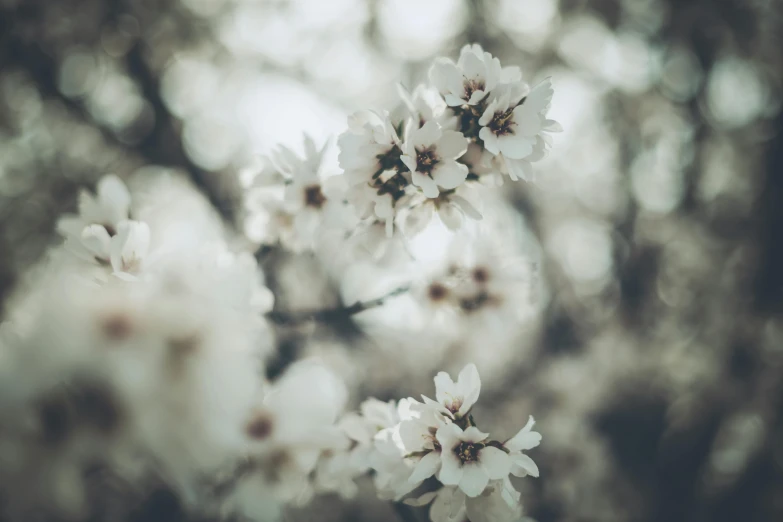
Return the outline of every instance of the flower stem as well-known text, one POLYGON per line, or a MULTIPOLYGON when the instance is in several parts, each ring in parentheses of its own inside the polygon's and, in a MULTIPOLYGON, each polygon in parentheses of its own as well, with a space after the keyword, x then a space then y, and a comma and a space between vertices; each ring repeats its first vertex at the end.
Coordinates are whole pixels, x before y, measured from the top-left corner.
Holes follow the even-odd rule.
POLYGON ((296 324, 311 321, 327 322, 348 317, 367 310, 381 306, 389 299, 405 293, 410 290, 410 286, 406 285, 398 288, 380 297, 366 301, 358 301, 351 305, 334 308, 296 311, 271 311, 265 315, 269 320, 278 324, 296 324))

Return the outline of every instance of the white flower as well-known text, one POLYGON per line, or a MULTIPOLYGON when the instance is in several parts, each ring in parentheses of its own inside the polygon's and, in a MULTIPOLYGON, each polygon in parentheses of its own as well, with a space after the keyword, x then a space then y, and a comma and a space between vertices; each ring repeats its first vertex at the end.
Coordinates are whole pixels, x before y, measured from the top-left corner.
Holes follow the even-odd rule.
POLYGON ((429 121, 420 128, 409 132, 402 149, 404 154, 400 156, 401 161, 410 169, 413 184, 422 189, 424 195, 430 198, 438 197, 439 191, 438 186, 447 189, 454 189, 464 182, 468 174, 467 166, 456 161, 460 157, 466 152, 468 141, 460 132, 441 129, 435 121, 429 121))
POLYGON ((311 137, 305 135, 305 154, 302 158, 286 147, 280 147, 273 159, 280 171, 289 180, 284 192, 284 203, 282 207, 289 216, 294 235, 288 246, 296 250, 312 247, 313 243, 319 236, 324 227, 333 228, 348 226, 347 209, 343 203, 346 188, 342 177, 338 176, 324 178, 321 172, 326 145, 318 149, 311 137))
POLYGON ((347 392, 342 382, 323 366, 312 361, 301 361, 292 366, 265 394, 263 402, 246 426, 246 432, 252 443, 251 451, 257 455, 271 480, 269 485, 281 499, 291 500, 307 492, 307 476, 315 470, 323 450, 342 451, 346 449, 348 441, 334 423, 346 400, 347 392))
POLYGON ((508 477, 502 480, 492 481, 482 494, 474 498, 468 498, 466 502, 466 515, 471 522, 518 522, 522 514, 521 505, 519 501, 520 494, 513 487, 508 477))
POLYGON ((130 207, 131 198, 126 186, 116 175, 106 175, 99 182, 96 189, 96 198, 87 192, 80 193, 79 206, 79 215, 86 223, 102 225, 112 227, 117 225, 120 221, 127 219, 130 207))
POLYGON ((496 93, 479 120, 480 129, 479 137, 483 142, 485 149, 496 156, 502 156, 511 179, 532 179, 532 174, 529 162, 539 160, 545 152, 546 139, 540 135, 543 131, 555 132, 560 130, 559 124, 546 118, 546 113, 549 108, 553 92, 550 79, 546 79, 528 92, 527 86, 522 83, 505 84, 496 93))
POLYGON ((128 219, 130 204, 130 195, 124 183, 115 175, 106 175, 98 183, 95 196, 86 191, 80 192, 78 207, 79 211, 78 215, 69 214, 65 215, 58 220, 57 227, 58 232, 65 237, 67 248, 82 259, 89 260, 96 260, 107 265, 110 257, 110 251, 107 239, 115 235, 120 222, 128 219))
POLYGON ((399 439, 399 435, 394 428, 380 431, 374 438, 374 450, 370 458, 371 467, 374 471, 374 484, 379 498, 386 500, 399 500, 416 488, 420 484, 408 482, 414 464, 411 460, 404 458, 404 450, 399 439))
POLYGON ((439 372, 434 379, 436 387, 436 402, 423 395, 424 402, 437 407, 444 413, 454 419, 460 419, 468 415, 472 407, 479 398, 481 385, 480 378, 476 366, 472 363, 465 366, 459 374, 456 384, 446 372, 439 372))
POLYGON ((421 506, 432 502, 429 513, 431 522, 461 522, 466 517, 472 522, 517 522, 521 516, 520 494, 515 490, 507 477, 501 480, 491 481, 483 493, 475 497, 467 497, 460 488, 452 486, 446 486, 436 491, 427 493, 418 498, 406 499, 404 503, 414 506, 421 506))
POLYGON ((421 506, 432 502, 429 513, 431 522, 460 522, 464 520, 466 509, 466 495, 457 487, 447 486, 432 492, 426 493, 420 497, 415 499, 406 499, 404 503, 414 506, 421 506))
POLYGON ((127 280, 135 280, 142 268, 144 260, 148 253, 150 241, 150 229, 146 223, 135 221, 127 220, 119 223, 117 229, 117 233, 111 240, 111 263, 115 276, 127 280))
POLYGON ((537 447, 540 443, 542 438, 541 434, 532 430, 534 424, 534 420, 531 415, 526 425, 513 437, 502 445, 509 451, 509 457, 511 460, 511 468, 510 472, 515 476, 522 477, 529 475, 535 477, 539 477, 539 470, 537 466, 531 458, 521 452, 537 447))
POLYGON ((463 46, 457 64, 447 58, 438 58, 430 69, 429 75, 432 83, 444 97, 446 102, 449 106, 474 105, 480 103, 499 82, 503 74, 499 60, 483 50, 478 44, 463 46))
POLYGON ((411 201, 411 207, 405 216, 405 234, 411 237, 423 231, 431 221, 435 213, 448 229, 455 231, 461 227, 465 216, 475 220, 481 220, 482 216, 470 200, 473 199, 472 192, 463 185, 454 190, 441 191, 437 198, 427 199, 417 202, 411 201))
POLYGON ((366 219, 373 214, 386 223, 387 236, 392 236, 396 204, 406 195, 406 188, 411 182, 402 174, 405 167, 400 160, 401 151, 398 133, 387 114, 380 114, 370 111, 361 111, 349 117, 349 129, 338 138, 339 154, 339 162, 344 171, 349 188, 345 196, 354 207, 359 218, 366 219))
POLYGON ((435 121, 444 129, 457 130, 458 119, 454 111, 447 110, 447 105, 436 88, 422 84, 418 85, 410 94, 402 85, 398 84, 398 93, 403 103, 396 110, 402 113, 393 115, 400 121, 411 120, 418 124, 417 128, 424 126, 427 121, 435 121))
POLYGON ((489 435, 481 432, 474 426, 469 427, 464 431, 454 423, 442 426, 437 433, 437 439, 441 446, 441 467, 437 478, 445 485, 458 486, 469 497, 476 497, 483 492, 491 480, 497 480, 506 478, 510 472, 511 464, 509 457, 503 450, 484 443, 489 435))

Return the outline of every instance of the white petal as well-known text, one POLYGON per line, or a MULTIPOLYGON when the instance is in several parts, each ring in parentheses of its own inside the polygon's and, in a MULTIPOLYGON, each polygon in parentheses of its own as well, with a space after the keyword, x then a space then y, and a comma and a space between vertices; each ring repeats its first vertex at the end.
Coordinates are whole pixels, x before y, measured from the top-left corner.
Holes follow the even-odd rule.
MULTIPOLYGON (((130 194, 124 183, 116 175, 110 174, 102 178, 97 187, 97 193, 100 203, 110 209, 112 214, 117 221, 123 219, 127 218, 131 200, 130 194)), ((109 224, 116 224, 116 222, 109 224)))
POLYGON ((462 441, 477 443, 486 440, 490 434, 481 432, 478 428, 474 426, 470 426, 464 431, 460 437, 462 441))
POLYGON ((412 236, 419 233, 430 223, 433 213, 433 204, 423 204, 411 209, 411 210, 406 217, 405 224, 405 231, 406 235, 412 236))
POLYGON ((475 497, 481 494, 485 489, 489 482, 489 478, 480 466, 475 464, 463 466, 463 473, 459 485, 460 489, 469 497, 475 497))
POLYGON ((57 223, 56 229, 63 237, 75 237, 77 238, 81 236, 82 232, 88 224, 84 220, 77 216, 72 214, 68 214, 60 218, 57 223))
POLYGON ((475 220, 481 220, 482 216, 468 200, 460 196, 456 195, 452 195, 450 198, 451 202, 462 210, 466 215, 475 220))
POLYGON ((446 94, 444 98, 448 106, 453 107, 462 106, 465 102, 465 101, 452 94, 446 94))
POLYGON ((441 467, 438 476, 438 480, 445 485, 459 485, 463 477, 464 469, 461 462, 455 454, 449 449, 444 449, 441 453, 441 467))
POLYGON ((440 371, 433 380, 436 387, 436 400, 441 404, 450 403, 457 394, 456 386, 454 382, 451 378, 448 373, 440 371))
POLYGON ((477 55, 473 50, 461 54, 459 62, 463 69, 463 73, 465 77, 472 80, 483 79, 486 72, 486 67, 483 59, 483 55, 477 55))
POLYGON ((547 119, 544 123, 544 130, 551 132, 563 132, 564 129, 560 123, 554 120, 547 119))
POLYGON ((430 510, 430 518, 432 522, 460 522, 464 517, 464 513, 465 497, 458 488, 450 487, 445 487, 439 490, 430 510))
POLYGON ((479 120, 479 124, 482 126, 486 126, 492 119, 497 111, 499 107, 499 102, 497 99, 492 101, 482 115, 479 120))
POLYGON ((454 93, 459 92, 462 88, 462 76, 456 64, 448 58, 437 58, 429 72, 430 79, 434 86, 443 94, 450 92, 454 93))
POLYGON ((436 490, 432 492, 428 492, 417 498, 409 498, 404 500, 403 502, 408 505, 417 507, 419 506, 423 506, 430 503, 434 499, 438 493, 436 490))
POLYGON ((445 160, 436 165, 432 172, 433 180, 441 187, 448 190, 456 188, 462 184, 467 178, 469 171, 468 166, 453 160, 445 160))
POLYGON ((453 231, 459 230, 461 228, 463 220, 463 213, 454 205, 448 204, 446 205, 441 205, 438 211, 438 216, 447 228, 453 231))
POLYGON ((497 138, 498 147, 503 156, 510 159, 522 159, 528 156, 532 153, 534 140, 521 135, 505 135, 497 138))
POLYGON ((441 466, 441 457, 439 452, 431 451, 420 460, 416 465, 413 472, 409 478, 409 482, 414 483, 419 483, 435 474, 441 466))
POLYGON ((401 440, 406 452, 411 453, 425 449, 427 445, 431 446, 432 437, 428 430, 428 426, 417 420, 408 420, 401 423, 399 427, 399 433, 401 440))
POLYGON ((541 434, 531 430, 535 423, 533 416, 529 416, 527 424, 513 437, 503 445, 511 452, 515 452, 527 450, 537 447, 540 443, 542 438, 541 434))
POLYGON ((416 171, 417 165, 417 164, 416 160, 412 156, 405 154, 404 154, 400 156, 400 159, 411 172, 416 171))
POLYGON ((444 130, 438 144, 438 152, 443 158, 456 159, 464 155, 467 150, 468 145, 468 141, 463 134, 457 131, 449 130, 444 130))
POLYGON ((411 136, 411 140, 414 145, 418 147, 428 147, 432 146, 441 139, 442 133, 437 122, 430 120, 424 124, 421 128, 413 132, 411 136))
POLYGON ((483 127, 479 133, 479 137, 483 142, 484 148, 491 153, 495 155, 500 154, 500 150, 498 144, 498 137, 487 127, 483 127))
POLYGON ((435 198, 439 195, 439 191, 434 180, 428 176, 415 171, 412 171, 412 180, 413 184, 420 188, 425 196, 429 198, 435 198))
POLYGON ((446 453, 448 453, 448 448, 453 448, 456 442, 457 442, 463 439, 463 433, 460 427, 450 422, 449 424, 445 424, 439 428, 436 433, 436 438, 446 453))
POLYGON ((526 181, 533 181, 534 177, 533 174, 532 167, 527 160, 516 160, 506 159, 506 164, 509 175, 513 180, 523 179, 526 181))
POLYGON ((527 455, 520 453, 515 453, 510 455, 511 463, 511 467, 510 471, 514 476, 523 477, 529 475, 535 477, 539 477, 539 469, 533 460, 527 455))
POLYGON ((509 474, 511 467, 511 461, 508 455, 502 450, 488 445, 479 452, 479 461, 485 472, 490 479, 497 480, 504 478, 509 474))
POLYGON ((83 246, 89 250, 91 254, 104 259, 108 258, 110 250, 111 237, 105 227, 101 225, 91 225, 84 228, 81 234, 81 242, 83 246))
POLYGON ((479 398, 481 386, 480 376, 475 365, 471 363, 465 366, 458 376, 457 386, 463 397, 463 402, 459 413, 462 415, 466 414, 479 398))

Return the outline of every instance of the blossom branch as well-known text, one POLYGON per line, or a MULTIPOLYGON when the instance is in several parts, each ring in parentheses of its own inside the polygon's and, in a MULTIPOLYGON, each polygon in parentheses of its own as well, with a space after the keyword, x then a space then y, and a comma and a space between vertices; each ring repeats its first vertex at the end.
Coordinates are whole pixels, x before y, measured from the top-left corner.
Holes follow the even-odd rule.
POLYGON ((277 324, 296 324, 310 321, 327 322, 342 318, 350 317, 361 312, 381 306, 387 302, 391 298, 404 294, 410 290, 410 285, 399 287, 380 297, 366 301, 358 301, 351 305, 326 309, 305 310, 299 311, 271 311, 265 315, 271 321, 277 324))

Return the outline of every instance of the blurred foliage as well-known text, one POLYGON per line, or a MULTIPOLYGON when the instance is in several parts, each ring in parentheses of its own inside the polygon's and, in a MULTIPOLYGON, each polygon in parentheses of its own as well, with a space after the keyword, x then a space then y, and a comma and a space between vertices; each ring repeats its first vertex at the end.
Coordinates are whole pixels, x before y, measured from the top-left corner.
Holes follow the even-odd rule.
MULTIPOLYGON (((523 492, 529 515, 539 521, 773 521, 783 519, 783 286, 783 121, 781 114, 783 4, 775 0, 335 0, 0 0, 0 296, 5 296, 51 241, 56 216, 74 206, 78 187, 93 184, 105 171, 127 176, 143 165, 171 166, 187 174, 231 224, 241 219, 236 171, 278 143, 297 146, 304 131, 324 140, 345 128, 345 115, 359 108, 389 106, 398 80, 410 86, 422 80, 434 55, 454 55, 465 42, 478 42, 505 64, 518 64, 531 79, 552 76, 556 92, 551 115, 567 128, 542 169, 540 185, 507 185, 513 204, 530 222, 546 254, 541 271, 552 292, 534 348, 511 358, 484 387, 498 424, 510 428, 533 411, 545 438, 536 456, 543 475, 523 492)), ((364 393, 384 397, 418 392, 427 380, 407 382, 387 357, 374 362, 364 355, 368 375, 356 385, 364 393)), ((368 495, 338 509, 331 499, 319 500, 320 520, 392 520, 395 512, 368 495)), ((177 520, 176 500, 163 495, 165 507, 148 515, 177 520)), ((283 337, 280 351, 295 357, 295 344, 283 337)))

